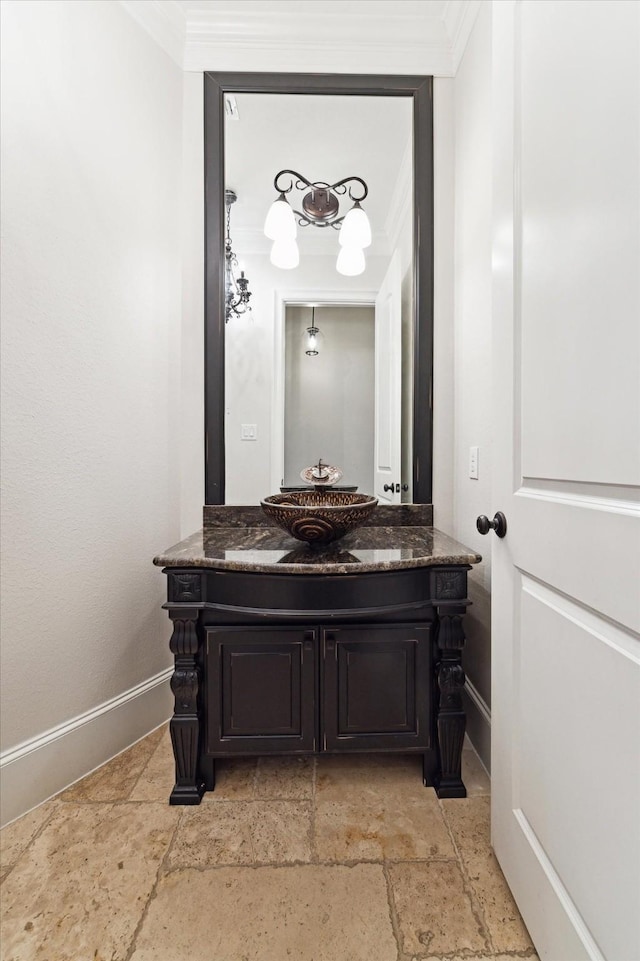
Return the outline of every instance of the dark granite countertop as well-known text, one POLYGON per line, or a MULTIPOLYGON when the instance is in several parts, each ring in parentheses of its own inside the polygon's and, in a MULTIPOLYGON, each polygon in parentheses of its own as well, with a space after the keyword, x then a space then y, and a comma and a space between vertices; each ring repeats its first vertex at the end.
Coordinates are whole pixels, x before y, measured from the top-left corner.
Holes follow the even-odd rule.
POLYGON ((209 526, 187 538, 154 558, 154 564, 164 567, 190 567, 265 573, 302 574, 349 574, 442 565, 476 564, 482 557, 434 527, 413 525, 365 526, 332 544, 313 548, 293 538, 279 528, 264 526, 209 526))

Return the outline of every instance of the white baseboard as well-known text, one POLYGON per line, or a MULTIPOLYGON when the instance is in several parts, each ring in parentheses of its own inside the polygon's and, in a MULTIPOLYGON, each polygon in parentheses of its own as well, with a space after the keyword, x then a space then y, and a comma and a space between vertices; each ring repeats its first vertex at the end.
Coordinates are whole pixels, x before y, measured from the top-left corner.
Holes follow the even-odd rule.
POLYGON ((464 690, 464 704, 467 717, 466 733, 468 737, 488 772, 491 770, 491 710, 471 681, 467 678, 464 690))
POLYGON ((0 754, 0 775, 2 783, 2 801, 1 826, 11 822, 97 768, 139 740, 170 717, 173 703, 169 681, 174 668, 168 668, 155 676, 91 710, 0 754))

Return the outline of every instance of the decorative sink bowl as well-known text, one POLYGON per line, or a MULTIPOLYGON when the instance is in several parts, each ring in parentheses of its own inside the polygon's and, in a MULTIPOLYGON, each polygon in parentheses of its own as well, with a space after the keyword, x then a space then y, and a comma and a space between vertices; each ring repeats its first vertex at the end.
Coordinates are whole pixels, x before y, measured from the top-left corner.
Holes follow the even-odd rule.
POLYGON ((327 490, 289 493, 270 496, 261 501, 262 510, 282 528, 299 540, 312 544, 327 544, 340 538, 363 524, 372 513, 378 502, 376 497, 364 494, 337 491, 327 490))

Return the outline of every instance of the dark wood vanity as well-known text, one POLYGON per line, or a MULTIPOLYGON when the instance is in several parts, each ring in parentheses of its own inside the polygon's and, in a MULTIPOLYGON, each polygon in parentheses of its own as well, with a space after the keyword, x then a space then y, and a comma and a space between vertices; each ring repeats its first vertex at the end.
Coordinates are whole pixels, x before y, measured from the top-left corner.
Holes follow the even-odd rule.
POLYGON ((465 727, 462 694, 465 678, 460 657, 464 643, 463 617, 467 607, 467 572, 481 557, 432 527, 433 211, 433 158, 432 77, 420 76, 206 73, 204 78, 205 154, 205 492, 204 529, 154 559, 167 575, 167 610, 174 627, 170 645, 176 661, 172 682, 176 708, 170 726, 176 765, 176 783, 170 798, 171 804, 198 804, 205 791, 214 789, 217 758, 242 755, 378 752, 410 752, 422 755, 425 784, 434 785, 440 797, 465 797, 460 766, 465 727), (411 477, 402 477, 414 504, 378 507, 366 525, 326 548, 312 549, 270 525, 259 507, 225 507, 225 322, 224 249, 225 169, 225 96, 243 94, 410 98, 412 107, 413 309, 411 362, 407 372, 413 387, 413 414, 406 430, 411 437, 411 477))
POLYGON ((165 607, 174 625, 170 645, 176 661, 171 683, 176 707, 170 726, 176 765, 176 783, 169 800, 173 804, 198 804, 205 791, 214 789, 216 758, 244 755, 385 752, 421 753, 425 784, 434 786, 440 797, 465 797, 460 766, 465 727, 462 694, 465 678, 460 658, 464 642, 463 618, 467 605, 467 572, 479 556, 423 522, 430 507, 419 506, 379 508, 370 525, 323 549, 311 549, 268 525, 259 508, 205 507, 205 529, 154 559, 167 573, 168 597, 165 607))

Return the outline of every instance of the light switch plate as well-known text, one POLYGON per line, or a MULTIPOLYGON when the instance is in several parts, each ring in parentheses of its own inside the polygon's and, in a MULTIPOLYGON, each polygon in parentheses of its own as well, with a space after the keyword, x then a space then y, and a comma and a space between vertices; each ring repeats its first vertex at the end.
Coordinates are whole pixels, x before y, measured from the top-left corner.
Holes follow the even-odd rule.
POLYGON ((252 441, 257 441, 257 425, 253 424, 241 424, 241 440, 252 441))
POLYGON ((472 446, 469 450, 469 479, 478 479, 478 472, 479 450, 479 446, 472 446))

